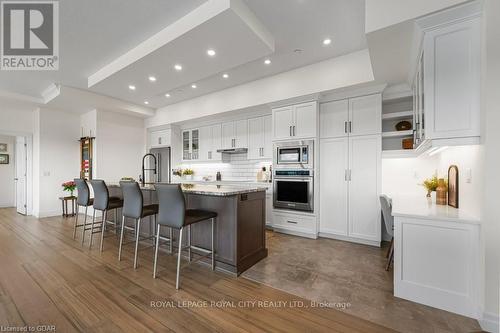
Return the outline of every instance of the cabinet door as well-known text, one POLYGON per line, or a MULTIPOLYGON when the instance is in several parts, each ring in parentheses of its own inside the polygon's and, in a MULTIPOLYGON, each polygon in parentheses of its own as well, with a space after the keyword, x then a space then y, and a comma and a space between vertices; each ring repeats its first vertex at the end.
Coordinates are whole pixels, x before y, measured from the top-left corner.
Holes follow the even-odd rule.
POLYGON ((480 38, 480 18, 468 20, 426 33, 424 39, 424 88, 426 92, 424 101, 425 119, 425 135, 427 139, 480 136, 480 38))
POLYGON ((317 132, 317 102, 312 102, 308 103, 300 104, 295 106, 295 119, 294 126, 292 133, 294 138, 308 138, 315 137, 317 132))
POLYGON ((234 134, 235 142, 235 148, 247 148, 248 146, 248 121, 249 120, 246 119, 242 120, 236 121, 234 126, 235 130, 235 136, 234 134))
POLYGON ((219 161, 222 159, 222 154, 217 152, 217 150, 222 148, 222 133, 221 124, 211 125, 212 142, 211 145, 211 150, 209 151, 210 159, 210 160, 219 161))
POLYGON ((190 160, 191 158, 191 154, 190 147, 191 149, 190 136, 190 131, 188 130, 182 132, 182 152, 183 150, 182 159, 185 160, 190 160))
POLYGON ((293 106, 283 107, 284 108, 273 109, 273 136, 275 140, 279 140, 286 139, 292 137, 292 127, 294 123, 294 110, 293 106))
POLYGON ((160 147, 161 145, 161 132, 159 131, 155 131, 150 133, 150 147, 153 148, 160 147))
POLYGON ((350 131, 350 135, 360 135, 381 134, 381 115, 382 103, 381 94, 373 94, 375 95, 370 95, 349 99, 349 111, 350 131))
POLYGON ((204 126, 206 127, 201 127, 199 130, 199 156, 198 160, 203 161, 207 161, 211 160, 211 155, 210 151, 212 150, 212 130, 211 126, 204 126))
POLYGON ((345 100, 334 101, 326 103, 322 103, 320 106, 320 138, 331 138, 347 136, 347 129, 349 113, 349 102, 346 98, 345 100))
POLYGON ((193 129, 195 130, 191 130, 191 160, 198 160, 199 158, 199 141, 200 143, 199 129, 193 129))
POLYGON ((263 157, 263 158, 268 159, 272 159, 273 155, 272 131, 272 116, 271 115, 263 117, 264 133, 263 157))
POLYGON ((248 120, 248 159, 259 159, 263 158, 264 136, 264 121, 262 116, 257 118, 253 118, 248 120))
POLYGON ((235 141, 234 138, 235 129, 234 128, 234 122, 227 122, 229 123, 224 123, 220 126, 222 126, 222 148, 226 149, 229 148, 234 148, 235 141))
POLYGON ((342 138, 321 139, 320 147, 320 232, 346 236, 348 235, 348 151, 349 145, 347 137, 342 138))
POLYGON ((381 139, 380 135, 374 135, 370 136, 358 136, 349 138, 349 164, 350 168, 349 197, 349 236, 367 240, 379 242, 381 237, 379 194, 381 171, 380 172, 381 156, 381 139))

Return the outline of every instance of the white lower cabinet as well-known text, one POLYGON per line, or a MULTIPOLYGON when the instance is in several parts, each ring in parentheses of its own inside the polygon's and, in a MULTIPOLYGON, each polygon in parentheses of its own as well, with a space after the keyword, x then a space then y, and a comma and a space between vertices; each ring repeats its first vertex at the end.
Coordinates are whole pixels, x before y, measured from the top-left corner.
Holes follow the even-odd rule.
POLYGON ((380 168, 381 162, 381 135, 375 135, 326 139, 320 141, 320 236, 343 239, 361 243, 379 246, 381 239, 381 231, 379 197, 381 172, 380 168))
POLYGON ((312 215, 277 210, 274 210, 273 217, 273 230, 281 232, 301 236, 312 238, 317 238, 316 217, 312 215))

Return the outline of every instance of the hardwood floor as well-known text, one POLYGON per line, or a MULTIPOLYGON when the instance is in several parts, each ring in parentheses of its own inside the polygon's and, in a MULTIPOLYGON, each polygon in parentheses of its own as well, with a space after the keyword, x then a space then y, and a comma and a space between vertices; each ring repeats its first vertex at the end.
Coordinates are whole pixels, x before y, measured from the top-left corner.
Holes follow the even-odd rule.
POLYGON ((175 291, 175 257, 162 251, 159 261, 159 279, 152 279, 152 249, 144 249, 139 256, 139 266, 137 270, 132 269, 133 252, 131 246, 125 247, 122 262, 117 262, 117 239, 113 236, 105 239, 104 252, 100 253, 97 245, 90 251, 72 238, 73 219, 51 218, 39 219, 17 215, 14 209, 0 209, 0 324, 1 328, 46 325, 45 331, 70 332, 293 332, 392 332, 390 329, 330 308, 311 307, 312 303, 304 299, 244 278, 235 278, 219 272, 213 272, 205 266, 193 264, 182 270, 182 290, 175 291), (241 306, 241 302, 262 301, 254 306, 241 306), (285 306, 268 306, 271 301, 285 306))
POLYGON ((251 279, 310 300, 348 304, 344 312, 402 332, 477 332, 482 330, 476 320, 398 298, 393 296, 393 270, 386 271, 386 249, 323 238, 314 240, 277 233, 268 232, 267 243, 270 255, 242 274, 251 279))

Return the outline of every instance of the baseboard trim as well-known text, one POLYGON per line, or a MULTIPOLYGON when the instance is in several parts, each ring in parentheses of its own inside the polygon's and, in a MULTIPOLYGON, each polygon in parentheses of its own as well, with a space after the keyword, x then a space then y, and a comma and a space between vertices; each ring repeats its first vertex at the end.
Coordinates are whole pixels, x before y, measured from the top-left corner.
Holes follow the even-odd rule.
POLYGON ((499 315, 493 314, 494 313, 484 312, 482 316, 478 321, 480 325, 483 330, 492 333, 499 333, 500 331, 500 320, 499 315))
POLYGON ((50 211, 38 212, 38 215, 34 215, 38 218, 44 218, 48 217, 61 216, 61 211, 59 210, 55 211, 50 211))
POLYGON ((351 242, 361 244, 379 247, 381 246, 381 242, 379 241, 374 241, 362 239, 351 237, 332 234, 328 233, 320 232, 319 237, 334 239, 338 240, 351 242))

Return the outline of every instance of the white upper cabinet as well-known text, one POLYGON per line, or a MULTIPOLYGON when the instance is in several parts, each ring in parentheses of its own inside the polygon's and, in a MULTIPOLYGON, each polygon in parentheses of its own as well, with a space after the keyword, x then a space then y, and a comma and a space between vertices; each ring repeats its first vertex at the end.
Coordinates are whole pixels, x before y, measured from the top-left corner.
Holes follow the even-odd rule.
POLYGON ((169 129, 165 129, 167 130, 154 131, 150 133, 150 147, 153 148, 166 147, 171 146, 171 130, 169 129))
POLYGON ((375 94, 373 95, 368 95, 349 99, 349 122, 348 126, 349 134, 353 136, 360 135, 381 134, 381 122, 382 100, 381 94, 375 94))
POLYGON ((248 122, 245 118, 245 120, 241 120, 224 123, 222 125, 222 146, 224 149, 237 148, 248 148, 248 122))
POLYGON ((343 100, 335 101, 320 104, 320 138, 331 138, 342 137, 347 135, 348 131, 347 124, 348 126, 349 108, 349 103, 347 99, 343 100))
POLYGON ((191 129, 182 131, 182 160, 187 161, 200 160, 200 129, 191 129))
POLYGON ((261 117, 253 118, 248 120, 248 159, 268 159, 272 158, 272 116, 265 116, 261 117))
POLYGON ((222 158, 222 154, 217 152, 218 149, 221 149, 222 145, 222 139, 221 124, 218 124, 210 126, 211 130, 211 148, 208 152, 208 160, 220 161, 222 158))
POLYGON ((480 137, 480 50, 481 26, 480 17, 471 19, 447 25, 441 28, 430 30, 424 33, 423 55, 425 99, 424 100, 426 139, 447 139, 469 137, 480 137))
POLYGON ((309 102, 300 104, 273 109, 273 136, 274 140, 281 140, 293 138, 296 139, 315 138, 317 131, 317 102, 309 102))

